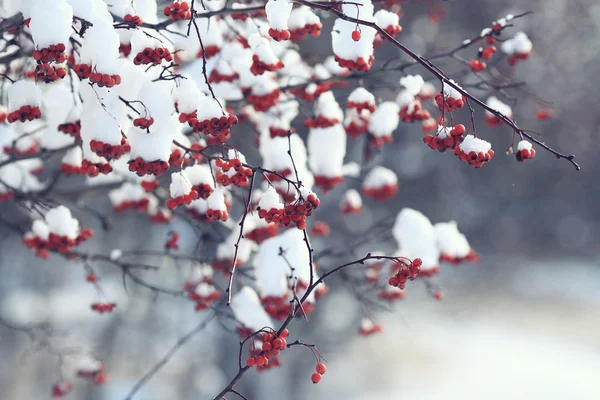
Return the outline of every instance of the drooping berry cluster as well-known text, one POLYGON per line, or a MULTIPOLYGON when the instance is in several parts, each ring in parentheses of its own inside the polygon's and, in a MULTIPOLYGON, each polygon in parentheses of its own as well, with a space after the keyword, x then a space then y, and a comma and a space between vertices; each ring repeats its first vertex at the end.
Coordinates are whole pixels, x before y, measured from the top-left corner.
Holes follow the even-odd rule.
POLYGON ((437 104, 439 109, 452 112, 459 109, 463 107, 467 99, 463 96, 461 98, 457 98, 449 96, 443 96, 442 93, 437 93, 435 97, 436 104, 437 104))
POLYGON ((151 126, 152 126, 154 122, 154 118, 150 117, 151 118, 146 118, 140 117, 142 118, 137 118, 133 120, 133 125, 142 129, 147 129, 151 126))
POLYGON ((59 79, 63 79, 66 75, 66 69, 63 67, 56 67, 50 64, 46 63, 42 63, 37 65, 35 69, 36 79, 37 81, 41 81, 45 83, 53 82, 59 79))
POLYGON ((306 119, 304 124, 309 128, 325 128, 333 126, 341 122, 336 118, 327 118, 323 116, 319 115, 318 115, 311 119, 306 119))
POLYGON ((250 68, 251 73, 255 75, 262 75, 265 71, 275 72, 281 69, 284 65, 282 61, 280 60, 273 64, 266 63, 260 59, 258 55, 254 54, 253 57, 253 62, 250 68))
POLYGON ((92 310, 97 312, 101 314, 108 313, 112 312, 116 306, 116 303, 101 302, 97 302, 95 303, 94 303, 90 306, 92 310))
POLYGON ((10 124, 16 121, 22 122, 31 121, 36 119, 41 118, 41 112, 38 106, 23 105, 19 109, 12 112, 8 113, 7 120, 10 124))
POLYGON ((277 224, 268 224, 268 225, 256 228, 244 234, 244 237, 249 240, 253 241, 259 244, 265 240, 277 235, 279 231, 277 224))
POLYGON ((139 200, 126 200, 119 203, 113 206, 114 211, 118 213, 123 212, 127 210, 146 211, 148 207, 149 203, 149 198, 144 198, 139 200))
POLYGON ((450 263, 454 265, 458 265, 464 262, 472 262, 470 263, 478 262, 480 258, 479 254, 474 250, 471 249, 467 255, 463 257, 457 257, 453 256, 443 253, 440 254, 439 261, 442 262, 446 262, 450 263))
POLYGON ((249 183, 248 179, 253 173, 252 169, 243 166, 241 160, 237 158, 232 159, 228 161, 218 157, 215 161, 216 166, 223 172, 219 172, 216 177, 216 180, 220 185, 225 186, 233 185, 239 187, 246 187, 249 183), (232 174, 232 169, 236 172, 232 174))
POLYGON ((523 140, 519 142, 517 151, 515 154, 517 161, 522 162, 535 157, 536 153, 535 149, 533 149, 532 144, 524 140, 523 140))
POLYGON ((86 174, 87 170, 87 169, 82 166, 76 166, 65 163, 61 163, 60 167, 62 172, 67 176, 74 175, 86 174))
POLYGON ((437 150, 440 152, 444 152, 449 149, 455 149, 463 140, 463 136, 466 132, 465 125, 459 124, 450 129, 446 127, 440 126, 436 135, 426 135, 423 140, 431 149, 437 150))
POLYGON ((143 22, 142 18, 136 15, 126 14, 124 18, 125 23, 131 27, 136 27, 142 25, 143 22))
POLYGON ((220 47, 215 45, 207 45, 209 46, 204 46, 204 51, 200 49, 197 54, 197 58, 206 58, 207 60, 213 57, 219 53, 220 51, 220 47))
POLYGON ((307 22, 304 26, 290 31, 290 40, 295 43, 301 42, 304 38, 310 34, 314 37, 320 36, 322 27, 322 23, 318 23, 308 24, 307 22))
POLYGON ((276 89, 266 94, 262 95, 257 95, 250 93, 246 94, 246 99, 249 104, 251 104, 256 111, 263 112, 268 111, 272 107, 276 105, 279 101, 280 93, 280 89, 276 87, 276 89))
POLYGON ((226 142, 230 137, 230 128, 238 123, 238 118, 232 114, 224 115, 218 118, 216 117, 199 121, 195 115, 187 118, 187 121, 190 126, 196 132, 203 132, 204 134, 212 136, 213 139, 220 143, 226 142))
POLYGON ((59 43, 54 45, 50 45, 46 48, 39 50, 35 50, 32 55, 35 61, 39 63, 52 63, 50 62, 62 63, 66 60, 66 56, 65 51, 66 47, 64 43, 59 43))
POLYGON ((110 173, 113 169, 111 165, 107 163, 93 163, 88 160, 82 160, 82 166, 85 170, 87 175, 90 177, 95 177, 101 174, 106 175, 110 173))
POLYGON ((173 198, 169 198, 166 203, 167 207, 172 210, 176 209, 179 205, 189 205, 194 200, 198 199, 199 197, 198 193, 192 189, 189 193, 173 198))
POLYGON ((164 60, 170 63, 173 59, 173 57, 169 50, 169 49, 161 47, 154 49, 147 47, 142 51, 137 54, 134 59, 134 65, 142 65, 153 64, 158 65, 164 60))
POLYGON ((325 364, 324 364, 320 362, 316 364, 315 370, 316 372, 312 374, 311 379, 313 383, 314 384, 315 384, 319 383, 322 379, 322 375, 324 375, 327 369, 326 368, 325 364))
POLYGON ((320 204, 320 200, 314 193, 310 193, 306 199, 299 199, 295 202, 286 206, 282 209, 272 208, 268 210, 258 208, 258 216, 270 223, 272 222, 281 226, 289 226, 293 223, 301 230, 306 228, 306 217, 311 215, 314 209, 316 209, 320 204))
MULTIPOLYGON (((337 61, 340 67, 361 72, 365 72, 369 71, 372 65, 374 60, 374 56, 370 55, 368 59, 363 58, 365 57, 360 57, 355 60, 350 60, 341 58, 336 55, 334 60, 337 61)), ((353 32, 358 32, 357 30, 353 32)))
POLYGON ((120 145, 112 145, 96 140, 91 140, 89 144, 91 150, 100 157, 104 157, 108 160, 118 159, 126 153, 130 151, 130 147, 127 143, 122 141, 120 145))
POLYGON ((60 124, 58 127, 58 131, 62 132, 71 136, 75 138, 79 137, 81 128, 81 123, 78 119, 78 121, 60 124))
POLYGON ((164 9, 164 14, 169 17, 174 21, 183 20, 189 20, 191 17, 191 11, 188 2, 184 1, 178 2, 180 1, 174 1, 171 5, 167 5, 164 9))
POLYGON ((121 83, 121 79, 120 75, 116 74, 115 75, 103 74, 97 72, 95 73, 91 72, 88 76, 90 82, 96 84, 100 87, 104 87, 111 88, 121 83))
POLYGON ((276 29, 270 28, 268 31, 269 36, 271 36, 274 40, 278 42, 284 40, 282 41, 288 40, 291 38, 291 34, 289 30, 287 29, 276 29))
POLYGON ((414 280, 421 272, 422 259, 416 258, 411 262, 401 262, 402 264, 397 273, 389 279, 389 284, 394 287, 401 289, 404 289, 408 280, 414 280))
POLYGON ((480 72, 486 69, 487 68, 487 64, 483 61, 475 59, 472 59, 469 64, 470 68, 475 72, 480 72))
POLYGON ((250 367, 256 366, 258 371, 262 371, 267 369, 270 367, 279 366, 280 362, 277 358, 281 352, 287 348, 287 338, 289 334, 289 330, 285 329, 278 335, 275 331, 262 334, 261 338, 262 344, 261 349, 250 349, 251 355, 246 361, 246 365, 250 367))
POLYGON ((41 258, 48 258, 52 251, 64 254, 70 253, 73 247, 85 241, 93 236, 93 231, 90 229, 82 229, 76 238, 72 239, 66 236, 61 236, 50 232, 46 240, 32 233, 26 234, 23 239, 23 243, 26 247, 35 251, 37 256, 41 258))
POLYGON ((469 135, 468 135, 459 146, 454 149, 454 153, 463 161, 470 165, 474 166, 476 168, 480 168, 494 157, 494 152, 491 148, 491 145, 487 142, 469 135))
POLYGON ((239 78, 239 74, 238 73, 228 74, 224 74, 220 73, 217 69, 213 69, 210 74, 209 79, 209 83, 231 82, 232 82, 239 78))
POLYGON ((160 176, 169 169, 170 165, 167 161, 159 160, 150 162, 146 161, 141 157, 137 157, 136 159, 129 161, 129 171, 135 172, 139 176, 149 175, 160 176))

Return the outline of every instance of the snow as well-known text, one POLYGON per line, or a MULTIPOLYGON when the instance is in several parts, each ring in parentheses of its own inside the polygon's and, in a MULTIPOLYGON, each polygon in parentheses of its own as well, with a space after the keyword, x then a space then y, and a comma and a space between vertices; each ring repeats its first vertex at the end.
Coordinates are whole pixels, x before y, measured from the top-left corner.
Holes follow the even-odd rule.
POLYGON ((256 292, 248 286, 244 286, 241 290, 232 297, 231 307, 233 311, 235 318, 239 322, 245 327, 254 331, 258 331, 266 327, 274 327, 273 322, 262 306, 259 298, 256 292))
POLYGON ((172 117, 169 122, 160 129, 148 134, 145 130, 132 126, 128 131, 128 141, 131 146, 131 151, 130 156, 132 160, 141 157, 147 161, 158 161, 156 160, 168 161, 171 153, 171 144, 176 132, 176 127, 180 125, 177 120, 172 117))
POLYGON ((73 10, 66 0, 47 0, 37 2, 30 8, 31 14, 31 20, 29 25, 33 39, 37 49, 49 48, 49 46, 61 43, 67 46, 69 42, 69 38, 72 31, 71 27, 73 20, 73 10))
POLYGON ((520 140, 517 147, 518 151, 525 150, 531 150, 533 147, 531 143, 525 140, 520 140))
POLYGON ((343 162, 346 152, 346 146, 347 136, 343 127, 340 123, 333 126, 325 128, 312 128, 309 132, 307 142, 307 147, 309 155, 309 166, 312 172, 316 175, 328 177, 343 176, 343 162))
POLYGON ((418 211, 408 208, 404 208, 398 214, 392 230, 393 235, 400 247, 409 259, 420 258, 423 262, 422 269, 426 270, 438 267, 440 251, 438 247, 436 231, 428 218, 418 211))
MULTIPOLYGON (((356 23, 337 19, 334 24, 332 31, 332 45, 335 55, 343 59, 350 60, 355 60, 362 57, 367 61, 374 51, 373 44, 374 39, 377 32, 372 28, 364 26, 358 28, 361 33, 361 39, 355 42, 352 38, 352 32, 357 29, 356 23)), ((361 7, 360 14, 360 19, 367 20, 374 18, 368 18, 368 14, 361 7)), ((356 6, 350 6, 354 9, 353 15, 355 18, 357 13, 356 6)))
POLYGON ((118 249, 114 249, 112 250, 111 251, 109 257, 111 261, 115 261, 119 259, 123 254, 122 250, 118 249))
POLYGON ((189 181, 193 186, 203 184, 209 185, 210 187, 214 189, 214 184, 213 177, 210 170, 209 166, 205 164, 196 164, 192 166, 186 167, 182 172, 188 177, 189 181))
MULTIPOLYGON (((443 89, 444 97, 447 98, 462 99, 462 94, 457 90, 446 82, 443 86, 443 89)), ((462 89, 457 83, 452 80, 448 81, 457 87, 462 89)))
MULTIPOLYGON (((229 236, 225 240, 217 246, 216 257, 219 260, 233 260, 235 253, 235 245, 238 240, 239 230, 233 230, 229 236)), ((239 242, 237 254, 237 262, 244 263, 248 260, 253 249, 254 242, 244 238, 241 238, 239 242)))
POLYGON ((348 103, 352 102, 355 103, 366 103, 370 105, 375 105, 375 96, 363 87, 358 87, 349 94, 348 99, 348 103))
POLYGON ((457 258, 467 257, 471 249, 467 239, 463 234, 459 232, 456 221, 451 221, 449 222, 435 224, 434 227, 436 233, 438 246, 441 252, 446 255, 457 258))
POLYGON ((284 205, 279 195, 275 189, 270 185, 263 193, 258 205, 259 208, 268 211, 273 208, 278 209, 283 209, 284 205))
POLYGON ((79 224, 78 220, 72 217, 70 210, 66 207, 61 205, 48 211, 45 216, 46 223, 50 232, 60 236, 65 236, 71 239, 76 239, 79 234, 79 224))
POLYGON ((378 105, 377 109, 373 112, 369 121, 369 131, 376 137, 380 137, 391 136, 394 130, 396 130, 400 120, 399 115, 400 107, 396 102, 387 101, 389 102, 384 102, 378 105))
POLYGON ((25 105, 34 106, 38 107, 41 105, 42 95, 40 88, 34 83, 30 81, 19 80, 9 86, 8 90, 9 108, 10 112, 14 111, 25 105))
MULTIPOLYGON (((486 104, 491 108, 510 118, 512 117, 512 110, 510 106, 504 103, 494 96, 490 96, 487 101, 486 104)), ((494 116, 492 113, 486 110, 486 115, 489 116, 494 116)))
POLYGON ((291 1, 285 0, 269 0, 265 6, 267 17, 269 24, 273 29, 278 30, 284 30, 288 29, 288 21, 293 5, 291 1))
POLYGON ((225 200, 225 196, 223 188, 217 186, 211 194, 206 201, 208 208, 215 211, 227 211, 225 200))
POLYGON ((61 161, 61 163, 77 167, 80 167, 82 163, 83 159, 83 155, 81 147, 78 147, 78 146, 68 150, 63 157, 61 161))
POLYGON ((382 28, 385 29, 392 26, 399 26, 399 18, 398 14, 383 9, 379 9, 374 15, 377 25, 382 28))
POLYGON ((524 32, 518 32, 514 37, 503 42, 501 48, 504 53, 509 55, 518 54, 529 54, 532 50, 532 43, 524 32))
POLYGON ((80 50, 80 55, 79 62, 93 66, 98 73, 113 75, 118 74, 121 69, 122 62, 119 58, 119 50, 120 40, 110 20, 97 19, 92 27, 88 28, 85 34, 82 46, 80 50))
POLYGON ((353 189, 348 189, 344 194, 342 198, 341 204, 345 206, 345 205, 349 205, 353 208, 361 208, 363 205, 362 198, 360 194, 357 190, 353 189))
POLYGON ((164 124, 168 123, 170 116, 175 112, 174 105, 168 92, 163 89, 160 84, 153 82, 145 82, 142 86, 135 100, 140 101, 131 105, 140 112, 139 116, 148 119, 151 117, 154 118, 154 123, 150 128, 151 132, 160 129, 164 124))
MULTIPOLYGON (((265 37, 261 36, 258 32, 253 34, 248 37, 248 43, 254 54, 258 56, 259 60, 266 64, 273 65, 278 63, 279 61, 278 57, 275 54, 271 46, 271 41, 265 37)), ((284 0, 277 0, 282 1, 284 0)))
POLYGON ((395 185, 398 181, 396 174, 391 170, 387 168, 380 166, 375 166, 366 176, 363 182, 363 188, 380 188, 387 185, 395 185))
POLYGON ((142 186, 129 182, 124 182, 122 186, 116 189, 109 191, 108 196, 113 206, 116 206, 126 201, 139 201, 147 197, 146 193, 142 186))
POLYGON ((38 219, 33 221, 32 226, 32 233, 37 237, 43 240, 48 240, 49 235, 50 233, 49 228, 45 221, 40 219, 38 219))
POLYGON ((479 153, 480 152, 487 153, 491 148, 491 143, 481 139, 477 138, 472 135, 467 135, 459 146, 462 151, 467 154, 471 152, 479 153))
POLYGON ((400 79, 400 83, 408 92, 414 96, 420 93, 423 88, 425 83, 421 75, 408 75, 400 79))

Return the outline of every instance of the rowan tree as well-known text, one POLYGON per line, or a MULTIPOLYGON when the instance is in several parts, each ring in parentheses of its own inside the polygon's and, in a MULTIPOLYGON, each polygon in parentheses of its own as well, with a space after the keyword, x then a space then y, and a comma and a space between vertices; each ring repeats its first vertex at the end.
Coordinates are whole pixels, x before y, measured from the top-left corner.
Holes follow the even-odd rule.
MULTIPOLYGON (((72 0, 16 1, 5 2, 1 27, 2 109, 0 113, 0 198, 3 224, 22 237, 22 244, 38 256, 40 268, 48 257, 59 258, 83 271, 82 278, 98 296, 88 309, 110 319, 120 306, 103 291, 105 269, 121 270, 123 285, 136 285, 156 295, 181 297, 199 313, 199 324, 132 388, 128 400, 192 337, 214 320, 240 337, 239 347, 232 335, 230 345, 239 348, 238 371, 214 398, 245 397, 235 386, 251 370, 265 371, 285 364, 286 352, 306 350, 314 356, 315 369, 305 374, 315 384, 327 378, 326 355, 294 333, 293 324, 309 321, 332 280, 343 280, 360 301, 391 303, 403 298, 412 281, 423 281, 434 300, 444 296, 434 279, 441 267, 475 262, 480 258, 453 220, 432 222, 418 210, 403 208, 342 249, 330 247, 315 253, 312 241, 339 234, 320 210, 322 202, 336 205, 337 212, 348 219, 395 197, 402 189, 395 171, 380 165, 378 156, 410 124, 419 124, 431 156, 472 165, 474 174, 505 152, 520 163, 549 155, 578 166, 573 157, 553 149, 535 131, 518 126, 513 117, 514 100, 505 91, 525 84, 498 75, 498 65, 520 68, 535 48, 519 24, 530 12, 500 16, 451 49, 431 54, 419 54, 403 44, 403 8, 419 2, 365 0, 347 1, 274 0, 242 1, 72 0), (111 221, 127 212, 152 222, 155 230, 166 226, 163 248, 116 248, 108 253, 95 252, 94 241, 120 232, 110 231, 111 221), (186 276, 178 288, 151 281, 148 277, 167 259, 186 276), (390 254, 375 252, 379 235, 392 233, 398 250, 390 254), (319 36, 326 38, 328 56, 318 60, 305 49, 319 36), (110 199, 111 213, 88 204, 90 197, 110 199), (347 262, 350 247, 374 246, 368 253, 347 262), (486 135, 506 135, 506 148, 493 149, 486 135), (458 65, 450 75, 436 65, 443 59, 458 65), (397 75, 395 86, 382 88, 377 79, 397 75), (488 98, 475 97, 470 89, 488 89, 488 98), (102 229, 94 231, 79 221, 91 221, 102 229), (480 113, 488 126, 475 126, 480 113)), ((26 332, 59 361, 52 397, 66 397, 80 377, 104 385, 111 372, 100 355, 89 351, 70 352, 52 344, 53 329, 39 324, 16 325, 2 319, 4 325, 26 332)), ((382 331, 384 316, 367 311, 356 333, 367 337, 382 331)), ((444 17, 441 2, 430 1, 428 11, 432 24, 444 17)), ((551 111, 541 107, 535 117, 539 120, 551 118, 551 111)))

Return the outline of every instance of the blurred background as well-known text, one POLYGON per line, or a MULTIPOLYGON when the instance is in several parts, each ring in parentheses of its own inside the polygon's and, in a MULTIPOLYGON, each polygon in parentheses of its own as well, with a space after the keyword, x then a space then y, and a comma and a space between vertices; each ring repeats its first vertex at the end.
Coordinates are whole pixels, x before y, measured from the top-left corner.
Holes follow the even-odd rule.
MULTIPOLYGON (((309 325, 299 318, 291 325, 292 338, 317 345, 326 359, 328 371, 317 386, 309 381, 316 361, 307 348, 285 350, 280 368, 264 373, 249 371, 235 388, 250 399, 438 399, 599 399, 600 393, 596 375, 600 368, 600 208, 599 168, 596 164, 600 95, 596 77, 600 75, 600 4, 593 0, 461 0, 447 1, 405 0, 399 40, 420 54, 431 54, 454 47, 508 13, 536 12, 517 20, 505 36, 524 30, 535 45, 531 57, 514 68, 502 63, 498 68, 511 79, 526 81, 527 87, 506 91, 519 101, 512 108, 519 126, 540 133, 548 145, 564 153, 576 155, 582 171, 538 148, 536 159, 520 164, 502 151, 510 146, 511 132, 505 128, 487 128, 481 109, 476 109, 480 137, 492 142, 497 157, 478 171, 456 159, 455 155, 436 153, 423 144, 420 126, 401 124, 393 143, 385 146, 374 162, 395 170, 402 186, 394 200, 382 205, 367 201, 364 214, 353 217, 337 215, 339 197, 347 187, 359 188, 361 183, 350 180, 325 196, 315 218, 328 220, 334 234, 326 240, 312 239, 317 253, 325 249, 344 250, 341 257, 318 260, 325 269, 364 255, 365 251, 390 254, 396 249, 388 231, 374 236, 373 225, 388 216, 390 225, 401 207, 417 208, 434 222, 455 220, 481 256, 480 263, 456 268, 445 266, 435 281, 446 294, 442 302, 434 301, 421 281, 409 284, 406 297, 388 311, 367 309, 372 318, 385 326, 382 334, 364 338, 358 335, 358 325, 366 309, 347 286, 334 277, 329 281, 330 291, 310 317, 309 325), (550 107, 554 118, 540 122, 535 119, 536 109, 550 107), (446 13, 439 23, 430 22, 431 6, 446 13), (369 245, 348 248, 348 243, 371 234, 369 245)), ((104 292, 119 304, 114 314, 100 315, 88 311, 97 294, 85 281, 82 265, 55 257, 42 262, 20 244, 20 236, 0 226, 0 317, 14 325, 45 323, 52 324, 52 340, 68 347, 91 349, 108 367, 109 381, 101 387, 78 380, 69 398, 97 400, 124 399, 135 383, 183 336, 207 316, 196 312, 186 299, 154 294, 130 282, 124 289, 121 271, 111 266, 96 267, 102 274, 104 292)), ((134 397, 140 400, 177 399, 209 399, 221 390, 237 371, 238 338, 215 321, 188 342, 134 397)), ((57 379, 56 356, 30 346, 40 339, 0 325, 0 399, 49 399, 52 385, 57 379)), ((96 235, 85 249, 107 255, 111 249, 161 249, 168 229, 185 230, 185 225, 154 227, 133 213, 111 219, 112 229, 104 232, 96 219, 77 214, 83 225, 94 228, 96 235)), ((146 280, 179 290, 187 272, 171 259, 151 259, 162 269, 139 274, 146 280)), ((313 56, 331 54, 328 29, 333 20, 325 18, 321 39, 306 39, 301 50, 313 56)), ((388 73, 377 85, 381 99, 394 99, 400 73, 388 73)), ((95 194, 84 199, 87 206, 107 213, 111 207, 105 195, 95 194)), ((401 54, 386 44, 376 54, 376 65, 401 54)), ((250 161, 258 161, 258 153, 239 137, 234 139, 250 161)), ((19 210, 1 202, 0 215, 17 221, 19 210)), ((182 234, 182 254, 194 252, 195 238, 182 234)), ((449 74, 462 69, 461 65, 444 59, 438 63, 449 74)), ((359 154, 362 144, 349 141, 349 159, 359 154)), ((418 66, 407 71, 431 78, 418 66)), ((460 53, 467 59, 474 57, 476 48, 460 53)), ((489 92, 470 90, 485 101, 489 92)), ((467 113, 456 116, 469 121, 467 113)))

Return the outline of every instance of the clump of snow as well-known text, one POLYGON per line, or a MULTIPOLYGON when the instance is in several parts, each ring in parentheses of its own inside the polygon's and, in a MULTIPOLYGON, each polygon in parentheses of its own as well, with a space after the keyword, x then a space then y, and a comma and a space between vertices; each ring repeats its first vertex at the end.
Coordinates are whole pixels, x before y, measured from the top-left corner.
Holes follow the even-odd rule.
POLYGON ((273 322, 262 306, 259 298, 256 292, 251 288, 245 285, 241 290, 232 297, 231 307, 235 317, 243 326, 253 331, 258 331, 267 327, 273 327, 273 322))
POLYGON ((398 183, 398 179, 395 173, 391 170, 387 168, 380 166, 375 166, 366 176, 363 182, 363 188, 380 188, 387 185, 393 185, 398 183))
POLYGON ((266 15, 270 26, 274 29, 279 30, 283 30, 288 29, 288 21, 293 5, 292 1, 284 0, 269 0, 265 6, 266 15))
POLYGON ((452 221, 444 223, 438 223, 434 225, 438 246, 442 254, 455 258, 462 258, 467 256, 470 252, 471 248, 464 234, 460 233, 455 221, 452 221))
MULTIPOLYGON (((510 106, 504 103, 494 96, 490 96, 487 101, 486 104, 491 108, 510 118, 512 117, 512 110, 510 106)), ((489 116, 494 116, 492 113, 486 110, 486 115, 489 116)))
POLYGON ((29 26, 34 43, 38 49, 48 48, 51 45, 55 45, 61 43, 66 46, 69 42, 69 38, 72 31, 71 27, 73 20, 73 8, 64 0, 46 0, 38 2, 30 8, 31 14, 31 19, 29 26))
POLYGON ((523 32, 518 32, 514 37, 503 42, 501 48, 504 53, 508 55, 519 54, 527 54, 531 52, 533 46, 527 35, 523 32))
POLYGON ((440 252, 437 241, 437 236, 436 231, 428 218, 418 211, 408 208, 403 208, 397 216, 392 232, 400 247, 409 259, 420 258, 423 263, 421 268, 424 270, 438 268, 440 252))
POLYGON ((34 107, 38 107, 41 105, 42 95, 40 88, 34 83, 30 81, 19 80, 9 86, 8 90, 9 108, 10 112, 17 110, 21 107, 26 105, 34 107))
POLYGON ((472 135, 467 135, 459 146, 462 151, 467 154, 471 152, 479 153, 480 152, 487 153, 491 148, 491 143, 481 139, 477 138, 472 135))
POLYGON ((400 120, 399 116, 400 106, 395 102, 387 101, 389 102, 384 102, 378 105, 377 109, 373 112, 369 121, 369 131, 376 137, 392 136, 393 131, 397 129, 400 120))

